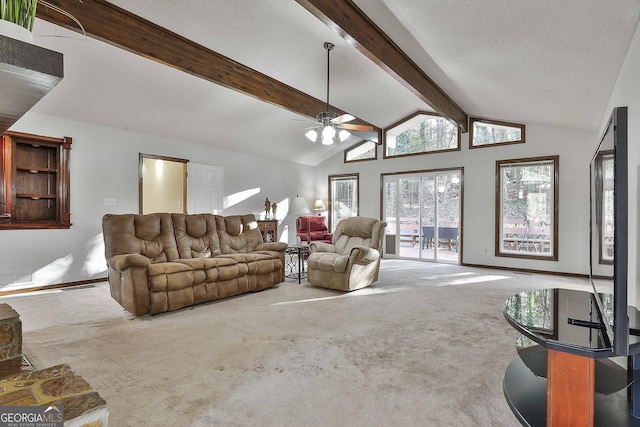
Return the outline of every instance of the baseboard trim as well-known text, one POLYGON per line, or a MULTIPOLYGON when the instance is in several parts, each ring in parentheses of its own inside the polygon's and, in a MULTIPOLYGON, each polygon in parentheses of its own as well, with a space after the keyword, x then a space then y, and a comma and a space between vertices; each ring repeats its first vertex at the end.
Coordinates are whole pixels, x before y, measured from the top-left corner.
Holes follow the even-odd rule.
POLYGON ((8 291, 0 291, 0 296, 14 295, 19 294, 48 290, 64 288, 77 286, 107 281, 107 277, 102 278, 98 278, 80 281, 69 282, 63 283, 40 286, 26 287, 21 289, 17 289, 8 291))
POLYGON ((492 269, 512 271, 522 273, 528 273, 543 274, 560 276, 567 277, 573 277, 587 279, 590 277, 586 274, 570 273, 565 272, 549 271, 532 269, 528 269, 509 267, 487 265, 467 263, 461 263, 460 265, 468 267, 472 267, 492 269))

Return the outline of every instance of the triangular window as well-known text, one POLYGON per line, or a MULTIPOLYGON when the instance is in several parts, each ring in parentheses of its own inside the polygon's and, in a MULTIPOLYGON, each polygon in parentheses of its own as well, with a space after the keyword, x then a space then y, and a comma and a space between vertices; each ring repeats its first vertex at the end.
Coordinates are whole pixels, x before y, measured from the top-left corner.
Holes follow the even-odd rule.
POLYGON ((349 148, 344 151, 344 163, 360 161, 373 160, 377 160, 377 144, 371 141, 363 141, 349 148))
POLYGON ((418 112, 392 125, 385 131, 384 146, 384 158, 428 153, 433 152, 460 150, 460 134, 457 126, 448 120, 434 113, 418 112))

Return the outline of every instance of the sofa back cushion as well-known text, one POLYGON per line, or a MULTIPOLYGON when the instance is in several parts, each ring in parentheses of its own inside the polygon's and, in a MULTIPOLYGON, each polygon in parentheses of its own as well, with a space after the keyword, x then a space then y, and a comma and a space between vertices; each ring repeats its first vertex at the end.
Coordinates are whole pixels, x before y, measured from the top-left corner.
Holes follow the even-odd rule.
POLYGON ((126 254, 140 254, 150 259, 152 263, 172 261, 179 258, 173 227, 171 215, 167 213, 143 214, 107 214, 103 216, 102 225, 105 244, 105 253, 107 260, 115 255, 126 254))
POLYGON ((337 226, 333 236, 333 243, 336 248, 336 252, 342 254, 348 254, 354 246, 365 246, 381 251, 382 235, 387 224, 374 218, 358 217, 353 217, 342 220, 337 226))
POLYGON ((193 214, 187 215, 185 214, 173 213, 172 218, 178 253, 181 259, 200 258, 207 258, 222 254, 221 253, 215 218, 213 214, 193 214))
POLYGON ((300 216, 297 220, 297 231, 301 233, 305 233, 309 230, 311 233, 322 234, 318 232, 321 232, 327 233, 328 229, 325 220, 324 216, 300 216))
POLYGON ((215 216, 221 252, 223 254, 244 253, 253 252, 258 244, 262 244, 262 235, 257 226, 255 215, 249 214, 247 215, 215 216))

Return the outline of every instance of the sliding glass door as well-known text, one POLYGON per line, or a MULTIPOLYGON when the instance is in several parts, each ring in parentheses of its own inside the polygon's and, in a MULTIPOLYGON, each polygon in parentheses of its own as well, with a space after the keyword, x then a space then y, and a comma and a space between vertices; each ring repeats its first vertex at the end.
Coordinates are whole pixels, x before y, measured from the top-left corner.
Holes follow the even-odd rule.
POLYGON ((386 253, 392 256, 456 263, 460 263, 460 238, 462 187, 462 169, 453 169, 418 173, 383 175, 383 213, 388 226, 386 230, 386 253))

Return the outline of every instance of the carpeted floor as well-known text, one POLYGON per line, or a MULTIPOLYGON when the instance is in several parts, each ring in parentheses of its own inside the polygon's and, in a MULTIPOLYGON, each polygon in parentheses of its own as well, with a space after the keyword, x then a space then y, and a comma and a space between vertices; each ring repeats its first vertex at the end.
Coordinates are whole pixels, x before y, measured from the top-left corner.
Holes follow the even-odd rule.
POLYGON ((289 280, 275 288, 151 317, 134 318, 110 298, 107 283, 45 293, 0 298, 19 312, 23 323, 23 350, 36 369, 66 362, 95 388, 108 403, 111 426, 513 426, 519 425, 506 403, 502 391, 502 378, 505 368, 516 356, 514 340, 517 334, 502 317, 502 301, 517 291, 541 287, 584 287, 587 282, 572 278, 524 274, 400 260, 383 260, 379 283, 348 295, 289 280))

